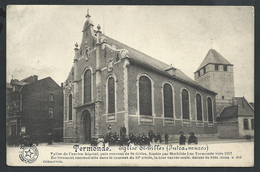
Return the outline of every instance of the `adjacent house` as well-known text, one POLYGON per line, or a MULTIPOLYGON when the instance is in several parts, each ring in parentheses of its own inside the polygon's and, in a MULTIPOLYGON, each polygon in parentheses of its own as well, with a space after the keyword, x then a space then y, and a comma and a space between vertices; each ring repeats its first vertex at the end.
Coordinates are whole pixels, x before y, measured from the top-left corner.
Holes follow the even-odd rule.
POLYGON ((236 96, 234 105, 227 107, 224 108, 217 118, 218 124, 218 134, 220 138, 243 138, 251 136, 254 136, 254 109, 247 100, 243 97, 237 97, 236 96))
POLYGON ((7 138, 11 138, 11 140, 19 139, 22 134, 26 134, 31 136, 35 140, 42 142, 47 142, 48 133, 52 133, 54 137, 54 141, 62 141, 63 123, 63 96, 62 89, 53 79, 49 77, 42 79, 38 80, 38 76, 34 75, 21 80, 12 79, 8 88, 7 86, 8 91, 6 94, 6 116, 7 138))

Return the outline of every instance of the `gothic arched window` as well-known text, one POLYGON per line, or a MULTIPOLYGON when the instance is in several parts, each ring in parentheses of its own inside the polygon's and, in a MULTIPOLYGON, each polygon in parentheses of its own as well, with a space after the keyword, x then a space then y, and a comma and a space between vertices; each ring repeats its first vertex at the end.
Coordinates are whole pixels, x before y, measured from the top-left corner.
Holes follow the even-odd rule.
POLYGON ((90 102, 91 100, 91 71, 89 68, 84 74, 84 103, 90 102))
POLYGON ((187 90, 185 89, 183 89, 182 92, 182 113, 183 119, 187 119, 191 118, 189 116, 190 111, 189 113, 189 94, 187 90))
POLYGON ((196 106, 197 116, 197 120, 202 120, 202 99, 200 94, 196 94, 196 106))
POLYGON ((208 120, 209 122, 213 122, 213 113, 212 100, 209 96, 207 99, 208 113, 208 120))
POLYGON ((115 82, 114 77, 110 77, 108 80, 108 113, 114 113, 115 111, 115 82))
POLYGON ((163 88, 164 104, 164 116, 167 117, 173 117, 173 93, 172 88, 170 84, 166 83, 166 85, 165 83, 163 88))
POLYGON ((69 97, 69 120, 72 120, 72 94, 70 94, 69 97))
POLYGON ((139 99, 140 115, 147 115, 152 116, 152 95, 151 82, 149 78, 145 76, 141 76, 139 79, 139 99))

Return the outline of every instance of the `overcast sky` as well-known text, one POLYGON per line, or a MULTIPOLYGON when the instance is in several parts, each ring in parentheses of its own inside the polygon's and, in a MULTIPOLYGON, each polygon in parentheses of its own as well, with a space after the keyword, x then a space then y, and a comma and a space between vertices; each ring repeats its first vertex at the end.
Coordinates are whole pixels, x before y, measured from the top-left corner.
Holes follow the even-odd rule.
POLYGON ((7 83, 13 77, 20 80, 31 75, 38 75, 39 79, 50 76, 59 84, 65 81, 68 75, 73 62, 75 43, 81 44, 83 26, 86 19, 87 10, 88 8, 96 29, 97 24, 100 24, 102 32, 111 37, 125 44, 166 63, 171 64, 182 71, 191 78, 194 79, 194 73, 202 62, 210 48, 214 49, 218 52, 232 64, 234 64, 235 96, 244 96, 249 101, 254 101, 254 13, 252 7, 218 7, 178 6, 8 6, 7 11, 7 83))

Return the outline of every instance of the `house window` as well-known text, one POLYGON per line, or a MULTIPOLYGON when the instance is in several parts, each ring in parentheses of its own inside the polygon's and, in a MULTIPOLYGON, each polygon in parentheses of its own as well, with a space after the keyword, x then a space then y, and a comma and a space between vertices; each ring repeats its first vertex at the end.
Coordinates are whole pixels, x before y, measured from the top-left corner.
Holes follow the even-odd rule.
POLYGON ((69 120, 72 120, 72 94, 70 94, 69 97, 69 120))
POLYGON ((208 120, 209 122, 213 122, 213 111, 212 104, 212 100, 209 96, 207 99, 208 113, 208 120))
POLYGON ((49 108, 49 118, 53 118, 53 108, 49 108))
POLYGON ((251 119, 251 129, 254 130, 254 119, 251 119))
POLYGON ((197 116, 197 120, 202 120, 202 102, 201 95, 200 94, 196 94, 196 104, 197 116))
POLYGON ((91 71, 89 68, 84 74, 84 103, 90 102, 91 100, 91 71))
POLYGON ((227 66, 225 65, 224 67, 224 71, 227 71, 227 66))
POLYGON ((215 65, 215 70, 218 71, 218 65, 215 65))
POLYGON ((108 113, 115 113, 115 81, 113 77, 110 77, 108 80, 108 113))
POLYGON ((164 96, 163 94, 164 98, 163 96, 164 100, 164 116, 167 117, 173 117, 173 93, 172 88, 170 84, 164 84, 163 90, 164 96))
POLYGON ((54 95, 53 94, 49 94, 49 101, 54 101, 54 95))
POLYGON ((224 99, 224 96, 222 96, 222 99, 224 99))
POLYGON ((189 116, 190 111, 189 113, 189 94, 187 90, 185 89, 183 89, 182 92, 182 113, 183 119, 187 119, 191 118, 189 116))
POLYGON ((249 126, 248 119, 244 119, 243 122, 244 126, 244 130, 248 130, 249 128, 249 126))
POLYGON ((152 103, 151 82, 149 78, 145 76, 141 76, 139 79, 139 99, 140 115, 147 115, 152 116, 152 103))

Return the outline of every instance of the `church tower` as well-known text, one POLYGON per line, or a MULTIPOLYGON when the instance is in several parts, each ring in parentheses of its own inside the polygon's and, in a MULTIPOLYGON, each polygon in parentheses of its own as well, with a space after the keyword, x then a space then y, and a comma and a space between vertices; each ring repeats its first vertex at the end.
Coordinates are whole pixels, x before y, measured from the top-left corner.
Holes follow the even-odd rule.
POLYGON ((197 70, 194 74, 195 80, 201 85, 208 89, 213 91, 217 93, 216 98, 216 113, 219 114, 224 107, 231 106, 234 98, 235 97, 234 88, 234 87, 233 64, 229 63, 226 59, 215 50, 214 49, 210 49, 207 54, 206 56, 197 70))

